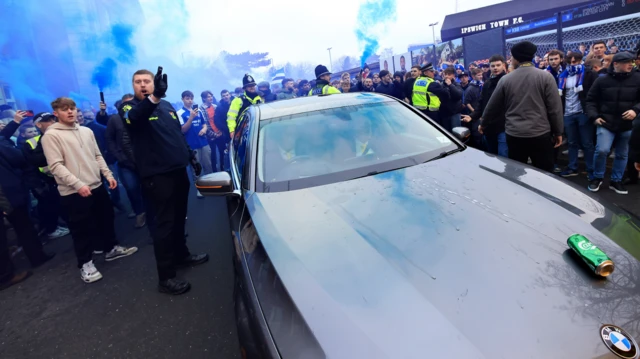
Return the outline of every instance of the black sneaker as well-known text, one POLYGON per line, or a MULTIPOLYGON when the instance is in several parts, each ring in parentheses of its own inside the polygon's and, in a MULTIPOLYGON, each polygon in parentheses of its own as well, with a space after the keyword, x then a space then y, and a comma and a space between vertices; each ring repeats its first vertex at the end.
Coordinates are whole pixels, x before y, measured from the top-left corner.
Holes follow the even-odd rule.
POLYGON ((599 191, 601 184, 602 186, 603 181, 600 179, 593 179, 588 186, 588 190, 592 192, 596 192, 599 191))
POLYGON ((175 295, 179 295, 185 293, 190 290, 191 286, 188 281, 172 278, 167 280, 159 282, 158 288, 159 292, 164 293, 175 295))
POLYGON ((610 184, 609 188, 612 190, 613 190, 618 194, 626 195, 628 192, 627 190, 622 183, 623 182, 610 182, 610 184))

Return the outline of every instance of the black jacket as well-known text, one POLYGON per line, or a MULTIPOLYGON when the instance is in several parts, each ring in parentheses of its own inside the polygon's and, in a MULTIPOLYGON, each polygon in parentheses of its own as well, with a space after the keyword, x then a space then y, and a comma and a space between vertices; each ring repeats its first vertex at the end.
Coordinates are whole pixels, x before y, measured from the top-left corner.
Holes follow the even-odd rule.
POLYGON ((480 86, 472 83, 470 83, 465 91, 464 96, 465 98, 464 105, 470 104, 473 107, 474 111, 478 109, 480 105, 481 99, 481 90, 480 86))
POLYGON ((461 113, 462 107, 461 109, 462 103, 463 91, 461 85, 454 80, 453 79, 450 85, 442 84, 446 88, 448 88, 450 97, 448 101, 444 101, 441 105, 440 112, 441 116, 449 117, 455 114, 461 113))
POLYGON ((387 85, 381 82, 376 88, 375 90, 377 93, 381 93, 389 95, 394 97, 400 100, 404 100, 404 94, 401 88, 394 83, 392 82, 387 85))
POLYGON ((95 116, 95 121, 104 126, 107 126, 109 121, 110 117, 106 112, 99 111, 95 116))
POLYGON ((587 96, 586 102, 587 114, 590 120, 594 121, 598 118, 602 118, 606 122, 603 127, 613 132, 624 132, 632 129, 632 121, 622 119, 622 114, 629 110, 634 110, 636 114, 640 114, 640 73, 636 72, 624 73, 615 73, 610 66, 609 73, 605 76, 598 77, 593 84, 587 96))
POLYGON ((109 153, 115 158, 118 163, 118 166, 125 167, 132 170, 136 169, 134 156, 133 155, 133 150, 128 132, 125 129, 123 121, 119 114, 113 114, 108 121, 106 131, 106 140, 109 153))
POLYGON ((142 179, 155 175, 161 174, 187 167, 193 155, 182 133, 178 116, 170 103, 162 99, 159 104, 153 104, 148 97, 142 100, 136 98, 123 104, 119 112, 124 121, 133 146, 137 169, 142 179))
MULTIPOLYGON (((412 105, 413 88, 416 79, 415 78, 411 78, 406 81, 400 84, 400 85, 403 89, 404 95, 409 101, 412 105)), ((398 83, 396 83, 396 86, 398 86, 398 83)))
MULTIPOLYGON (((430 92, 435 95, 440 99, 441 105, 445 104, 449 101, 450 97, 450 92, 449 87, 437 81, 434 81, 429 84, 426 91, 430 92)), ((427 100, 429 100, 429 97, 427 97, 427 100)))
POLYGON ((231 103, 236 98, 232 96, 229 103, 227 103, 221 100, 218 105, 214 114, 214 123, 217 128, 222 131, 227 143, 230 139, 230 135, 227 123, 227 118, 228 112, 230 108, 231 103))
POLYGON ((272 93, 273 92, 269 89, 266 91, 262 91, 263 94, 261 96, 265 103, 268 103, 273 102, 277 100, 277 95, 272 93))
POLYGON ((28 190, 23 176, 23 172, 28 166, 27 162, 21 150, 15 147, 14 143, 10 138, 19 126, 15 121, 10 121, 0 133, 0 187, 4 195, 12 207, 26 206, 28 202, 28 190))
POLYGON ((96 141, 105 161, 109 165, 115 163, 115 157, 109 153, 106 140, 106 126, 101 124, 96 121, 91 121, 86 124, 86 126, 93 131, 96 141))
POLYGON ((640 119, 633 120, 633 128, 629 143, 629 161, 640 162, 640 119))
MULTIPOLYGON (((506 73, 503 73, 492 78, 490 77, 484 84, 481 93, 481 97, 480 102, 478 108, 473 108, 476 110, 469 115, 475 121, 481 118, 485 108, 490 99, 494 92, 500 79, 506 75, 506 73)), ((497 119, 494 124, 488 128, 483 129, 484 133, 488 135, 497 135, 505 131, 505 122, 506 120, 504 116, 501 116, 501 118, 497 119)))

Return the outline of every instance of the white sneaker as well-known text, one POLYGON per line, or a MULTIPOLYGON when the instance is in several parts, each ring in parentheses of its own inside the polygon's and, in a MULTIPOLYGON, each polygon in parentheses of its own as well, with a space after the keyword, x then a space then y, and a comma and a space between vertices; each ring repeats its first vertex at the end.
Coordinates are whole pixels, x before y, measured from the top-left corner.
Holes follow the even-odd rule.
POLYGON ((47 233, 47 238, 51 240, 54 239, 62 237, 68 235, 70 232, 71 231, 67 228, 61 227, 57 227, 56 230, 48 234, 47 233))
POLYGON ((91 283, 99 280, 103 278, 101 274, 96 268, 93 262, 94 261, 90 261, 86 263, 85 263, 80 270, 81 275, 81 279, 86 283, 91 283))
POLYGON ((139 249, 136 247, 125 247, 117 245, 111 250, 111 251, 106 254, 105 255, 105 261, 111 261, 134 254, 139 249))

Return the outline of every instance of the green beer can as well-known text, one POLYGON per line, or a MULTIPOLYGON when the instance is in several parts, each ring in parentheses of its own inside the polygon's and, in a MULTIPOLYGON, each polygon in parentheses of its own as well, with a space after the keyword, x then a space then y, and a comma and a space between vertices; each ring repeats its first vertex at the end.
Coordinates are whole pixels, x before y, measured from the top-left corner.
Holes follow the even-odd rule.
POLYGON ((567 243, 570 248, 593 270, 596 275, 603 277, 609 276, 614 270, 614 263, 604 252, 592 243, 585 237, 579 234, 573 234, 568 238, 567 243))

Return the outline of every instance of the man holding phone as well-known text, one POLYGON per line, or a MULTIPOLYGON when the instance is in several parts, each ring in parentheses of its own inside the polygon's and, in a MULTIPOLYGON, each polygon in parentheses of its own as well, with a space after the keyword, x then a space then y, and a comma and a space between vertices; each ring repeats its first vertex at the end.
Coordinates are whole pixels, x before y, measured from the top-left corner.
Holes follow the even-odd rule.
POLYGON ((195 159, 182 133, 178 117, 170 103, 162 100, 168 88, 167 75, 162 73, 160 66, 156 75, 147 70, 139 70, 134 73, 132 80, 135 98, 124 103, 120 109, 120 114, 124 121, 133 146, 136 164, 142 183, 143 192, 151 208, 150 213, 154 213, 155 225, 151 228, 159 280, 158 288, 160 292, 177 295, 187 292, 191 286, 188 281, 176 278, 176 268, 191 266, 207 262, 210 257, 206 254, 191 254, 187 248, 184 234, 188 200, 189 184, 186 168, 191 162, 198 176, 201 171, 201 166, 195 159))
MULTIPOLYGON (((202 174, 207 174, 212 173, 211 158, 211 150, 206 138, 207 126, 197 104, 194 104, 194 94, 187 90, 182 93, 183 108, 177 111, 180 120, 181 130, 185 137, 188 145, 194 152, 195 157, 202 167, 202 174)), ((203 196, 197 191, 197 198, 203 198, 203 196)))

